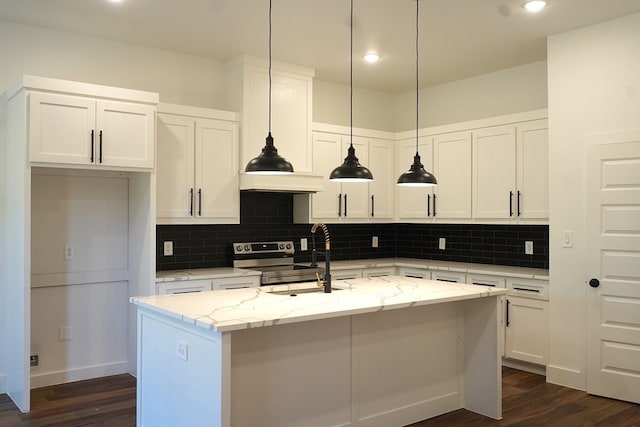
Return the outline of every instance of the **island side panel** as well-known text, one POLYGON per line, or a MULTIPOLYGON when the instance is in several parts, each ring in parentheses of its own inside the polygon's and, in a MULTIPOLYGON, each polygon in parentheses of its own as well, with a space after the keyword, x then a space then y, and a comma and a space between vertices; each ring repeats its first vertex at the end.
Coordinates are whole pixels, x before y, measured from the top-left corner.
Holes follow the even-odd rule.
POLYGON ((353 377, 357 400, 354 411, 354 425, 387 427, 393 425, 406 425, 461 408, 461 395, 458 378, 460 369, 458 356, 460 327, 458 302, 454 302, 378 312, 354 316, 354 370, 353 377))
POLYGON ((349 316, 236 331, 232 333, 233 347, 231 353, 231 425, 235 427, 255 426, 266 427, 325 427, 351 424, 351 320, 349 316))
POLYGON ((137 389, 137 425, 141 427, 182 426, 196 426, 229 427, 229 359, 230 335, 207 330, 168 316, 159 315, 138 306, 138 366, 137 389))
POLYGON ((496 419, 502 419, 502 383, 501 354, 498 346, 500 342, 498 338, 500 332, 499 315, 501 306, 499 297, 486 297, 462 302, 464 309, 464 328, 462 349, 463 379, 463 404, 465 409, 496 419))

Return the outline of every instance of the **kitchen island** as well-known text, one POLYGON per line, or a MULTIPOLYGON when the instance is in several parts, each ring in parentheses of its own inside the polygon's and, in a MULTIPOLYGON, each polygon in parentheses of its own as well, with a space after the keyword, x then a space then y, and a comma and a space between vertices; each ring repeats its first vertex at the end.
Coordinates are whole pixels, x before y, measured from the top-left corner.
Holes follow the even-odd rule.
POLYGON ((499 320, 499 296, 507 293, 506 289, 392 276, 376 278, 339 281, 333 293, 307 292, 315 283, 133 298, 138 310, 138 364, 137 413, 139 426, 306 426, 401 426, 461 408, 465 408, 497 419, 501 418, 501 370, 498 346, 499 320))

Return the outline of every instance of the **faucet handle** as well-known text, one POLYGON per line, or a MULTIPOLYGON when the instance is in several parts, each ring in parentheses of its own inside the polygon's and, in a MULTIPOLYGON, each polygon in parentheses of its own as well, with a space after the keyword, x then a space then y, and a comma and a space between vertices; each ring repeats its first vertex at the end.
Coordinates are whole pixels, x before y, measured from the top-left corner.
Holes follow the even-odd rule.
POLYGON ((318 272, 316 272, 317 282, 317 286, 319 287, 323 287, 324 285, 324 280, 321 279, 318 272))

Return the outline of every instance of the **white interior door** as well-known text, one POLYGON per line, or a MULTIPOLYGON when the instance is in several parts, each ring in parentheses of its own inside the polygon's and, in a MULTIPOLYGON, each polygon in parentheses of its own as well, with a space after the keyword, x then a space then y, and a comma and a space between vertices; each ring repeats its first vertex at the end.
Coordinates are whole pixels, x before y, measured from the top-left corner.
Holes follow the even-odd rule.
POLYGON ((627 133, 624 140, 637 142, 610 143, 621 139, 617 136, 604 137, 599 144, 588 147, 587 172, 587 270, 588 296, 587 389, 589 393, 640 403, 640 132, 636 132, 631 139, 627 133))

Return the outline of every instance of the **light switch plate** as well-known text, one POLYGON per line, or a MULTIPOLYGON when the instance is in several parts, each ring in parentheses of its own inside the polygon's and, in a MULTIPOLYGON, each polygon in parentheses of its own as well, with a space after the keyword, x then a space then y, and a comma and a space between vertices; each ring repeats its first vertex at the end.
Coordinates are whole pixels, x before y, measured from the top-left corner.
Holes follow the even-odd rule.
POLYGON ((573 247, 573 231, 568 230, 564 230, 566 231, 563 231, 563 243, 562 247, 569 248, 573 247))
POLYGON ((173 241, 164 241, 164 250, 163 252, 164 256, 172 256, 173 254, 173 241))
POLYGON ((374 248, 378 248, 378 236, 372 236, 372 247, 374 248))
POLYGON ((525 254, 530 255, 531 255, 534 253, 533 246, 533 241, 525 241, 525 254))
POLYGON ((301 238, 300 241, 301 251, 307 251, 308 249, 308 243, 307 238, 301 238))
POLYGON ((176 356, 180 359, 187 361, 188 359, 188 344, 185 342, 178 340, 176 344, 176 356))
POLYGON ((440 250, 445 250, 446 248, 446 238, 439 238, 439 246, 438 246, 440 250))

